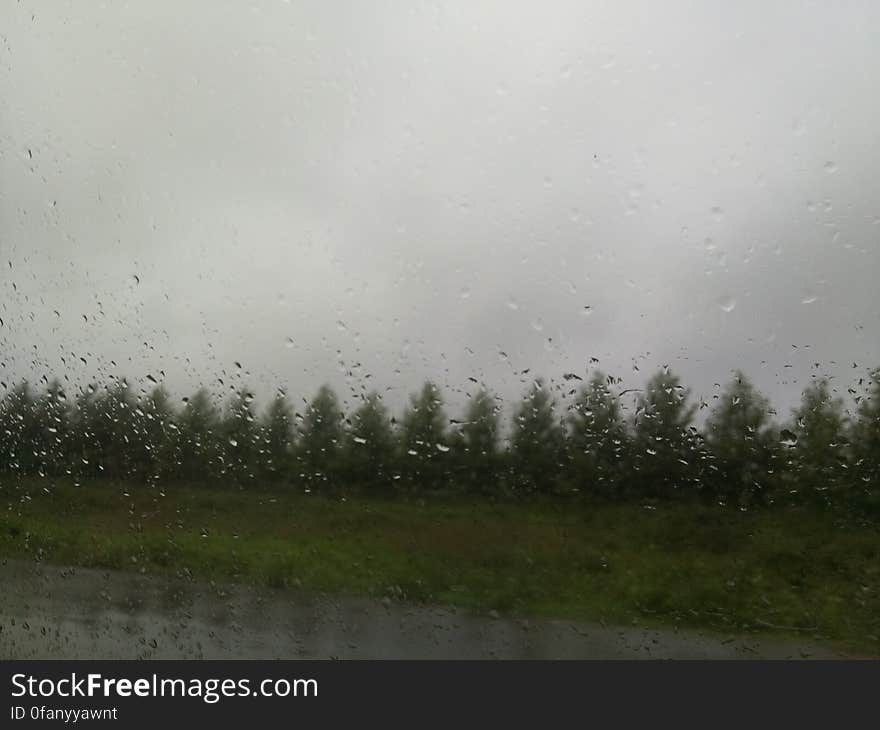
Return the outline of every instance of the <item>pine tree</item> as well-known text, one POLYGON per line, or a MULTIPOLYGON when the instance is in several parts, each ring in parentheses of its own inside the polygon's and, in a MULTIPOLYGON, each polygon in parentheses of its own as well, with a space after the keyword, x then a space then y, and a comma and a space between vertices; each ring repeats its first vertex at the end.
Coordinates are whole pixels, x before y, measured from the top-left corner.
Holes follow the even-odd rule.
POLYGON ((411 396, 410 403, 403 416, 401 434, 402 462, 405 473, 410 483, 433 487, 445 486, 448 476, 447 470, 449 463, 447 455, 450 450, 446 428, 447 419, 444 409, 441 395, 437 386, 430 382, 426 382, 419 393, 411 396))
POLYGON ((800 405, 793 413, 793 423, 790 428, 797 438, 794 454, 799 490, 812 496, 813 500, 826 505, 833 501, 841 487, 846 464, 843 444, 845 427, 842 400, 832 394, 828 379, 820 378, 809 384, 803 392, 800 405))
POLYGON ((39 455, 40 427, 36 414, 36 400, 29 383, 24 379, 12 388, 6 395, 0 405, 0 450, 2 460, 8 470, 22 475, 36 473, 41 465, 41 459, 39 455))
POLYGON ((291 407, 283 391, 279 391, 270 404, 263 419, 262 428, 265 455, 264 464, 264 472, 268 478, 275 480, 281 479, 289 472, 293 447, 293 417, 291 407))
POLYGON ((765 501, 769 498, 769 490, 774 469, 774 434, 769 421, 770 406, 768 400, 758 392, 742 372, 737 371, 721 396, 707 423, 707 442, 715 459, 716 475, 712 481, 713 493, 728 501, 735 503, 754 500, 765 501))
POLYGON ((304 415, 298 442, 298 451, 305 478, 311 484, 327 486, 333 483, 340 474, 340 461, 339 456, 343 441, 342 415, 336 395, 328 385, 323 385, 308 406, 304 415))
POLYGON ((351 426, 346 436, 346 444, 345 453, 346 469, 350 479, 379 487, 389 487, 394 476, 395 438, 388 412, 377 393, 371 392, 363 398, 361 405, 356 409, 351 418, 351 426))
POLYGON ((580 488, 608 496, 618 494, 624 473, 622 464, 628 455, 628 435, 619 400, 610 390, 609 379, 598 371, 586 386, 581 389, 568 417, 573 474, 580 488))
POLYGON ((639 399, 634 424, 633 466, 636 470, 635 485, 640 492, 650 497, 670 497, 684 492, 697 486, 697 477, 701 468, 700 460, 702 455, 698 444, 696 431, 691 426, 696 407, 688 404, 689 391, 681 385, 680 378, 665 368, 650 379, 639 399))
POLYGON ((141 471, 145 478, 153 480, 170 477, 177 472, 178 429, 175 420, 176 415, 167 390, 161 385, 157 385, 150 393, 145 396, 139 409, 141 414, 142 460, 141 471))
POLYGON ((178 418, 178 426, 180 433, 180 474, 183 478, 196 481, 202 481, 218 477, 222 471, 222 448, 220 442, 220 415, 209 392, 203 387, 188 399, 178 418))
POLYGON ((469 401, 463 421, 459 425, 459 444, 456 450, 457 458, 463 468, 463 477, 468 486, 478 491, 488 492, 493 490, 498 480, 499 460, 499 415, 500 409, 492 395, 485 389, 480 389, 469 401))
POLYGON ((858 408, 850 432, 853 460, 854 497, 857 507, 867 508, 873 512, 880 513, 880 367, 869 374, 867 394, 859 399, 858 408))
POLYGON ((511 442, 512 462, 514 484, 525 489, 549 493, 554 489, 564 461, 565 439, 563 424, 555 412, 556 404, 543 380, 536 379, 513 414, 511 442))
POLYGON ((255 397, 246 389, 242 389, 233 395, 228 403, 222 429, 226 472, 240 482, 254 479, 259 449, 259 434, 252 405, 255 397))

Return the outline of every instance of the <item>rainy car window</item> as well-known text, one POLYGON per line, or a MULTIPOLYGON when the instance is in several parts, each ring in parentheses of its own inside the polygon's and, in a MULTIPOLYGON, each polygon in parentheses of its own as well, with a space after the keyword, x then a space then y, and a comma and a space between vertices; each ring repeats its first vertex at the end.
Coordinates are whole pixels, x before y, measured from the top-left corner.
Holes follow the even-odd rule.
POLYGON ((864 3, 303 3, 263 0, 245 3, 6 3, 0 11, 0 453, 0 653, 5 658, 683 658, 876 656, 880 651, 880 324, 877 165, 880 6, 864 3))

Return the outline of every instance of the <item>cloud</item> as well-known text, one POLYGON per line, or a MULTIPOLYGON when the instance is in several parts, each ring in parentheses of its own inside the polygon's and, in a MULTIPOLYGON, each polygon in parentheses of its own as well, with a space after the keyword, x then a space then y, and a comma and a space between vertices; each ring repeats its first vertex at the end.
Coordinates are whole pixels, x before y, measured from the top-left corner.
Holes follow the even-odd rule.
POLYGON ((3 10, 0 85, 8 110, 0 120, 0 173, 7 182, 0 204, 2 380, 65 372, 77 383, 114 373, 147 386, 146 375, 161 372, 179 395, 203 382, 216 388, 255 387, 264 400, 280 384, 300 398, 326 380, 349 395, 374 386, 397 408, 425 377, 438 380, 458 407, 475 377, 511 400, 538 374, 553 378, 598 364, 634 388, 667 362, 703 395, 741 366, 785 413, 815 372, 834 374, 842 384, 880 361, 877 224, 878 49, 868 32, 880 11, 871 4, 804 8, 798 4, 554 4, 547 6, 352 6, 345 14, 321 4, 205 4, 63 9, 21 5, 3 10))

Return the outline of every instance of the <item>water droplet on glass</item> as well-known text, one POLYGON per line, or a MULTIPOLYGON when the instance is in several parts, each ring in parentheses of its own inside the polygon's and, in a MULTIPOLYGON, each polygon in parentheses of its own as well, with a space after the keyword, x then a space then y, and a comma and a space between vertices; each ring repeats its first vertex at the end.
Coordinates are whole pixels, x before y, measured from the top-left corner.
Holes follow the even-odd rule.
POLYGON ((726 295, 719 298, 717 304, 723 311, 728 313, 733 311, 736 307, 736 303, 735 299, 726 295))

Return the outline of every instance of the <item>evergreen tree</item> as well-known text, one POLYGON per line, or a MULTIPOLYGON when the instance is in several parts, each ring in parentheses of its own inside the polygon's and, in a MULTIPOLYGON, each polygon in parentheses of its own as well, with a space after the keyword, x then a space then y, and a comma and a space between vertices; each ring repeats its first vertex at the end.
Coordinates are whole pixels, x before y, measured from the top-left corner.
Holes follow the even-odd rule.
POLYGON ((46 391, 34 405, 35 415, 39 431, 38 444, 43 472, 53 476, 58 476, 70 472, 69 461, 71 414, 66 395, 59 380, 54 378, 49 384, 46 391))
POLYGON ((464 472, 463 477, 470 486, 478 491, 491 491, 495 486, 498 478, 499 458, 499 408, 496 404, 495 399, 486 389, 480 389, 470 400, 463 420, 459 427, 460 441, 456 452, 464 472))
POLYGON ((833 500, 841 488, 845 469, 845 454, 843 446, 844 432, 844 420, 842 400, 832 394, 828 379, 821 378, 809 384, 803 392, 800 405, 793 413, 793 423, 790 428, 797 438, 794 455, 800 492, 810 494, 815 501, 826 504, 833 500))
POLYGON ((395 438, 388 412, 377 393, 372 392, 364 397, 361 404, 351 417, 351 426, 346 436, 345 460, 348 474, 352 480, 368 483, 377 486, 389 486, 393 477, 395 450, 395 438))
POLYGON ((118 379, 113 385, 108 387, 100 399, 102 424, 100 446, 102 454, 102 465, 107 476, 116 479, 124 479, 133 476, 135 464, 134 453, 135 445, 139 440, 136 425, 136 402, 128 383, 123 379, 118 379))
POLYGON ((722 498, 734 503, 753 500, 766 501, 769 497, 770 478, 774 470, 774 434, 769 422, 770 405, 768 400, 758 392, 742 372, 737 371, 721 396, 707 423, 707 443, 714 457, 717 471, 711 484, 713 492, 722 498))
POLYGON ((36 413, 36 401, 29 383, 24 379, 12 388, 5 396, 0 407, 0 445, 3 463, 8 470, 22 475, 35 473, 40 467, 39 445, 40 437, 40 428, 36 413))
POLYGON ((851 427, 851 440, 853 463, 854 498, 858 506, 880 513, 880 367, 869 374, 867 394, 859 399, 856 416, 851 427))
POLYGON ((140 439, 137 429, 136 403, 126 381, 118 378, 113 384, 100 389, 95 385, 91 385, 82 390, 76 399, 72 430, 76 433, 71 451, 76 461, 77 471, 84 476, 102 475, 115 479, 129 478, 136 473, 137 458, 135 454, 135 445, 140 439))
POLYGON ((623 475, 623 463, 628 454, 628 435, 619 400, 609 389, 609 379, 598 371, 586 386, 581 389, 568 417, 573 474, 581 488, 607 496, 617 494, 623 475))
POLYGON ((220 435, 220 415, 209 392, 203 387, 187 400, 179 416, 180 446, 180 475, 185 479, 200 481, 218 476, 222 470, 220 435))
POLYGON ((242 389, 233 395, 228 403, 222 429, 226 472, 239 481, 254 479, 259 449, 259 434, 252 406, 254 397, 248 390, 242 389))
POLYGON ((563 424, 555 413, 555 402, 544 382, 539 378, 532 385, 515 411, 513 416, 511 441, 513 477, 515 485, 531 490, 549 492, 554 489, 564 461, 565 439, 563 424))
POLYGON ((880 515, 880 367, 869 374, 867 393, 858 400, 858 409, 850 430, 853 460, 853 479, 854 483, 853 496, 858 507, 865 508, 880 515))
POLYGON ((634 425, 633 467, 636 471, 634 477, 634 485, 640 493, 653 497, 670 497, 696 485, 701 466, 700 461, 702 455, 697 438, 698 434, 691 426, 696 407, 688 404, 689 391, 681 385, 680 378, 665 368, 650 379, 639 399, 634 425))
POLYGON ((299 456, 307 481, 314 484, 329 484, 339 476, 339 457, 343 439, 342 416, 336 395, 328 385, 323 385, 306 409, 299 437, 298 446, 299 456))
POLYGON ((167 390, 161 385, 157 385, 150 393, 145 396, 141 405, 141 428, 143 455, 141 470, 144 476, 149 479, 167 478, 177 474, 178 467, 176 462, 178 443, 177 435, 178 428, 175 422, 176 415, 167 390))
POLYGON ((411 396, 410 403, 403 416, 401 433, 402 463, 409 481, 431 487, 443 486, 446 482, 448 461, 447 455, 450 449, 446 432, 446 417, 441 395, 437 386, 430 382, 426 382, 419 393, 411 396))
POLYGON ((286 396, 283 392, 278 392, 270 404, 263 419, 262 429, 264 444, 265 457, 264 462, 265 466, 264 471, 269 478, 277 480, 288 474, 293 446, 293 419, 292 410, 286 396))

